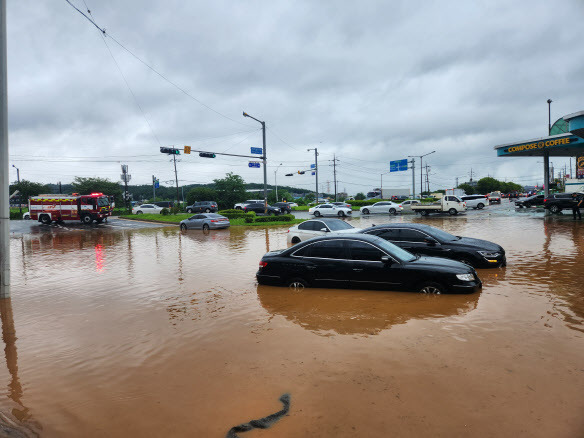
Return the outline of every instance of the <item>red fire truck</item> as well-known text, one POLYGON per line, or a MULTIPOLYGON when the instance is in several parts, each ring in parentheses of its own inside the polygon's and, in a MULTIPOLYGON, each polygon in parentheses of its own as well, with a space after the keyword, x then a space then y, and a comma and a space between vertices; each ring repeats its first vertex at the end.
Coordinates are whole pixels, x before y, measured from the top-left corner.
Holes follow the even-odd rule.
POLYGON ((93 193, 89 195, 79 195, 75 193, 71 195, 49 194, 34 196, 29 198, 29 209, 30 219, 37 220, 45 224, 49 224, 53 221, 78 220, 85 224, 91 224, 94 220, 98 223, 102 223, 107 217, 111 215, 112 208, 109 201, 108 196, 98 193, 93 193))

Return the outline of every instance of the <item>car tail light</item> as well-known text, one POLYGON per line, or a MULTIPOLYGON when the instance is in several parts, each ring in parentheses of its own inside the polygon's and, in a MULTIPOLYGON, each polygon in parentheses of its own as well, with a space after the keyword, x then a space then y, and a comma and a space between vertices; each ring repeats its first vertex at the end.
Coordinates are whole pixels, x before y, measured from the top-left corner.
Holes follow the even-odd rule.
POLYGON ((544 203, 548 201, 547 199, 544 199, 544 203))
POLYGON ((215 223, 220 221, 214 219, 209 222, 215 223))
POLYGON ((260 261, 259 263, 259 267, 262 268, 266 267, 268 263, 264 261, 260 261))
POLYGON ((402 207, 401 203, 400 205, 398 205, 399 208, 403 208, 402 207))

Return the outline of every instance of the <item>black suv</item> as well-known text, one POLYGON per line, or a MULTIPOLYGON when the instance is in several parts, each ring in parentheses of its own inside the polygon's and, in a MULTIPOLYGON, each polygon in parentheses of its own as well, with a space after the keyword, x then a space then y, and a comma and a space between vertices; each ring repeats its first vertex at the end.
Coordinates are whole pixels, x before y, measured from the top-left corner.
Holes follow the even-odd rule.
POLYGON ((278 202, 273 205, 273 206, 278 208, 280 209, 282 213, 290 214, 292 210, 288 202, 278 202))
MULTIPOLYGON (((257 214, 263 214, 265 209, 263 203, 250 203, 252 204, 248 204, 243 207, 243 211, 247 213, 252 211, 256 213, 257 214)), ((267 214, 270 215, 279 215, 281 211, 279 208, 270 206, 268 204, 267 209, 267 214)))
POLYGON ((216 202, 212 201, 196 201, 192 206, 188 206, 185 210, 189 213, 216 213, 218 210, 218 206, 216 202))
POLYGON ((360 233, 378 236, 412 253, 427 256, 442 257, 457 260, 476 268, 486 268, 506 266, 506 257, 504 249, 497 244, 488 241, 452 235, 432 226, 421 224, 396 224, 374 226, 360 231, 360 233))
POLYGON ((544 204, 544 195, 534 195, 526 198, 520 199, 519 199, 515 202, 515 206, 519 208, 523 208, 523 207, 527 208, 533 206, 540 206, 544 204))
MULTIPOLYGON (((576 202, 573 197, 571 193, 558 193, 552 194, 545 198, 543 204, 544 208, 549 209, 550 212, 555 214, 559 213, 564 209, 572 209, 576 202)), ((584 193, 576 193, 576 199, 579 200, 584 197, 584 193)))

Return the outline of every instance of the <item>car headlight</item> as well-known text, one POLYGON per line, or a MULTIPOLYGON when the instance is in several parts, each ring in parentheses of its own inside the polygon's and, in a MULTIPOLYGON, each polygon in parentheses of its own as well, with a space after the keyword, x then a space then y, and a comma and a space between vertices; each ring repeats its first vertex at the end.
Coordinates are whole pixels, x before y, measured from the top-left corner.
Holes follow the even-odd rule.
POLYGON ((474 277, 473 274, 457 274, 456 276, 459 280, 466 281, 474 281, 474 277))
POLYGON ((495 258, 501 255, 500 254, 498 251, 478 251, 479 254, 486 258, 495 258))

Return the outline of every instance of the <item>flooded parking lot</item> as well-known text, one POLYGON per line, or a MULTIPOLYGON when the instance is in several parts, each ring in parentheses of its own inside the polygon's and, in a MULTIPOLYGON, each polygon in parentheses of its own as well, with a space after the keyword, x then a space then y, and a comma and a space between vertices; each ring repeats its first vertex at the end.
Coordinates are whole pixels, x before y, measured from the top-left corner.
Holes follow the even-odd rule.
POLYGON ((6 366, 0 367, 0 411, 4 424, 18 428, 23 436, 83 437, 224 437, 231 427, 281 410, 280 395, 291 394, 290 412, 267 430, 240 434, 251 437, 497 436, 572 437, 584 435, 584 268, 584 222, 572 221, 571 215, 547 217, 535 210, 516 211, 504 204, 454 217, 366 216, 349 219, 355 227, 406 220, 427 223, 454 234, 490 240, 506 247, 508 267, 477 271, 484 284, 482 292, 470 295, 427 296, 413 293, 322 289, 294 290, 256 285, 255 276, 259 260, 266 251, 286 247, 286 227, 181 232, 175 227, 133 229, 122 227, 46 227, 34 224, 12 234, 12 298, 0 306, 6 366))

